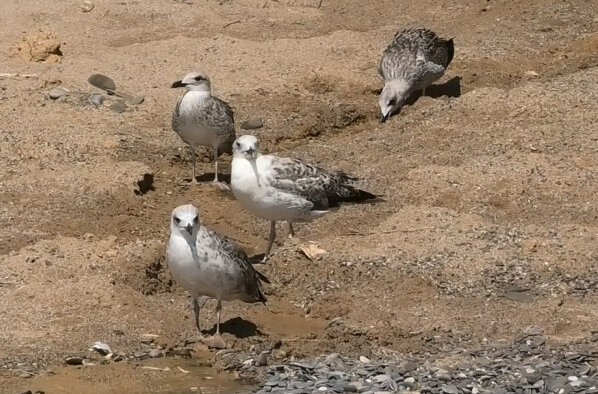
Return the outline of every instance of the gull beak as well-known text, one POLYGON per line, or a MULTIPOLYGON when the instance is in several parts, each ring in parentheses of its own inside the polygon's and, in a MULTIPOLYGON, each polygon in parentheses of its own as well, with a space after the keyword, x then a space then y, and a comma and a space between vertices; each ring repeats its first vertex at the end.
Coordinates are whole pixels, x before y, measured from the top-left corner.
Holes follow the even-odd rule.
POLYGON ((180 81, 177 81, 173 83, 172 82, 171 88, 177 88, 184 87, 187 85, 183 83, 182 80, 178 80, 180 81))
POLYGON ((193 227, 193 225, 191 224, 187 224, 187 226, 185 228, 187 232, 191 235, 192 235, 193 227))
POLYGON ((246 150, 247 154, 254 159, 256 158, 256 150, 252 148, 250 148, 246 150))
POLYGON ((381 114, 380 119, 380 123, 385 123, 388 118, 389 118, 390 112, 390 111, 386 114, 381 114))

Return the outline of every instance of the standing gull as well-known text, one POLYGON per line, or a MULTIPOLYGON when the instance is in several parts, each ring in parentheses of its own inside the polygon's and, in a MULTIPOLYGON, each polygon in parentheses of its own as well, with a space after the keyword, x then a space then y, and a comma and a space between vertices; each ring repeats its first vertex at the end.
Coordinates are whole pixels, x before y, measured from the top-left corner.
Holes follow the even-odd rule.
POLYGON ((331 206, 339 202, 356 202, 378 198, 373 194, 357 189, 352 185, 358 180, 342 172, 330 172, 297 159, 283 158, 271 155, 260 155, 257 137, 245 135, 238 138, 233 145, 233 157, 231 175, 231 185, 233 193, 242 206, 255 216, 271 221, 271 226, 268 244, 263 261, 268 259, 276 235, 275 221, 288 221, 290 238, 294 235, 292 223, 310 221, 326 214, 331 206))
POLYGON ((166 253, 166 257, 169 268, 176 282, 190 293, 193 299, 193 307, 196 327, 200 330, 199 319, 199 306, 198 297, 207 296, 217 300, 217 310, 216 339, 221 343, 219 326, 220 322, 221 301, 239 300, 250 303, 259 302, 266 303, 266 298, 262 292, 262 282, 270 283, 266 277, 255 270, 251 264, 247 255, 238 245, 228 238, 210 230, 201 225, 198 210, 192 205, 182 205, 173 210, 170 223, 171 231, 166 253))
POLYGON ((178 101, 172 116, 172 128, 191 149, 193 167, 192 182, 197 183, 195 169, 196 164, 195 147, 199 145, 213 149, 215 164, 215 173, 214 184, 221 189, 229 189, 226 185, 218 181, 218 157, 222 152, 232 154, 232 143, 235 139, 234 117, 232 108, 225 102, 211 95, 211 86, 209 77, 200 71, 187 74, 183 79, 172 84, 172 88, 185 87, 186 91, 178 101))
POLYGON ((381 109, 381 123, 385 122, 392 114, 398 112, 412 92, 421 89, 424 96, 426 87, 440 78, 444 73, 453 58, 454 50, 453 38, 446 40, 438 37, 433 31, 421 28, 410 28, 396 33, 392 42, 385 50, 377 71, 386 83, 379 98, 379 105, 381 109))

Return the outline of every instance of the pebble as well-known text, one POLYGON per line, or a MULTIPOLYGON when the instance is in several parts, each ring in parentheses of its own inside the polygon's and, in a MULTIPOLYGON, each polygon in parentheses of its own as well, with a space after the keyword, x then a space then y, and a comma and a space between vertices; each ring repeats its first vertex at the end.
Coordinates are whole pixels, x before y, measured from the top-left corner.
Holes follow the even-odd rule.
POLYGON ((258 366, 264 366, 268 365, 268 361, 267 356, 268 352, 266 351, 262 351, 257 358, 257 362, 256 360, 258 366))
POLYGON ((105 356, 106 355, 112 353, 112 351, 108 344, 99 341, 94 343, 91 349, 105 356))
POLYGON ((545 340, 541 334, 533 333, 518 337, 512 345, 506 349, 482 351, 465 356, 460 363, 448 370, 435 366, 433 360, 426 360, 377 363, 364 356, 354 360, 335 353, 308 360, 293 361, 282 365, 267 366, 268 379, 255 393, 275 392, 296 393, 328 392, 333 393, 354 392, 374 394, 381 393, 419 392, 433 394, 505 394, 509 393, 524 394, 536 394, 547 392, 566 394, 583 391, 589 393, 598 394, 598 390, 592 391, 598 384, 598 375, 592 365, 598 365, 598 353, 578 353, 570 352, 566 355, 557 356, 549 350, 541 347, 545 340), (529 343, 534 347, 522 348, 520 343, 529 343), (582 378, 578 377, 580 369, 587 374, 582 378))
POLYGON ((127 107, 126 100, 122 99, 119 99, 110 105, 109 108, 110 109, 115 112, 117 113, 121 113, 125 111, 127 107))
POLYGON ((72 357, 67 357, 65 360, 66 364, 69 365, 82 365, 83 363, 83 358, 74 356, 72 357))
POLYGON ((378 383, 383 382, 390 380, 390 376, 389 376, 385 374, 381 374, 376 376, 375 376, 373 380, 378 383))
POLYGON ((258 129, 262 127, 263 127, 263 119, 260 117, 253 117, 241 123, 241 128, 245 130, 258 129))
POLYGON ((148 354, 149 357, 152 358, 159 358, 163 356, 163 354, 160 350, 156 349, 152 349, 148 354))
POLYGON ((65 96, 68 92, 66 89, 59 87, 51 89, 49 93, 49 95, 50 99, 55 100, 59 99, 60 97, 65 96))
POLYGON ((443 385, 441 388, 444 393, 449 394, 458 394, 459 392, 459 391, 458 387, 453 384, 446 384, 448 385, 443 385))
POLYGON ((104 75, 100 74, 94 74, 88 78, 88 82, 92 85, 103 90, 112 90, 112 91, 116 90, 116 86, 113 80, 110 78, 104 75))
POLYGON ((94 105, 95 106, 100 106, 102 105, 104 101, 104 97, 102 94, 98 93, 94 93, 90 95, 89 99, 90 103, 94 105))
POLYGON ((80 6, 81 11, 85 13, 92 11, 95 7, 94 3, 88 0, 85 0, 80 6))

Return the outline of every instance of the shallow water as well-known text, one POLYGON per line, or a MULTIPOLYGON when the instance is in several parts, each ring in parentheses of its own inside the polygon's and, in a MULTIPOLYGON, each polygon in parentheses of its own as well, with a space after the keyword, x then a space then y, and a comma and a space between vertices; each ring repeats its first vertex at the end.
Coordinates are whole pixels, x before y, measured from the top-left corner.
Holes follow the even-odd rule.
POLYGON ((237 379, 234 374, 230 373, 219 372, 195 359, 190 360, 174 358, 163 358, 132 362, 112 363, 108 365, 91 365, 76 367, 63 367, 54 370, 53 374, 38 376, 29 379, 21 386, 9 392, 43 391, 47 394, 58 393, 92 393, 97 394, 120 393, 153 393, 170 394, 195 393, 199 394, 222 393, 237 393, 250 390, 253 386, 237 379))

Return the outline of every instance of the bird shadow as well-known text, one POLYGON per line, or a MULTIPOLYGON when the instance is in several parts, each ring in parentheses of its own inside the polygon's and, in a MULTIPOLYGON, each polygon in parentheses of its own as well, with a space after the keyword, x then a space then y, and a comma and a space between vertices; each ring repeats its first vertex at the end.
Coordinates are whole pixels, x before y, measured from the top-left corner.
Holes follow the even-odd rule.
MULTIPOLYGON (((425 97, 438 98, 443 96, 454 97, 460 97, 461 93, 461 77, 456 76, 442 84, 433 84, 427 87, 425 97)), ((423 90, 419 90, 419 91, 412 95, 406 100, 405 104, 412 105, 420 99, 423 95, 423 90)))
MULTIPOLYGON (((263 334, 257 327, 254 323, 246 320, 240 317, 235 317, 224 322, 220 324, 220 329, 222 333, 226 332, 232 334, 238 339, 242 339, 263 334)), ((210 335, 215 335, 216 331, 216 324, 214 327, 205 332, 210 335)))
MULTIPOLYGON (((199 183, 205 182, 205 183, 213 181, 215 176, 215 173, 205 173, 201 175, 196 177, 196 181, 201 182, 199 183)), ((218 176, 220 182, 222 182, 226 183, 230 185, 231 178, 231 174, 227 174, 219 173, 218 176)))

